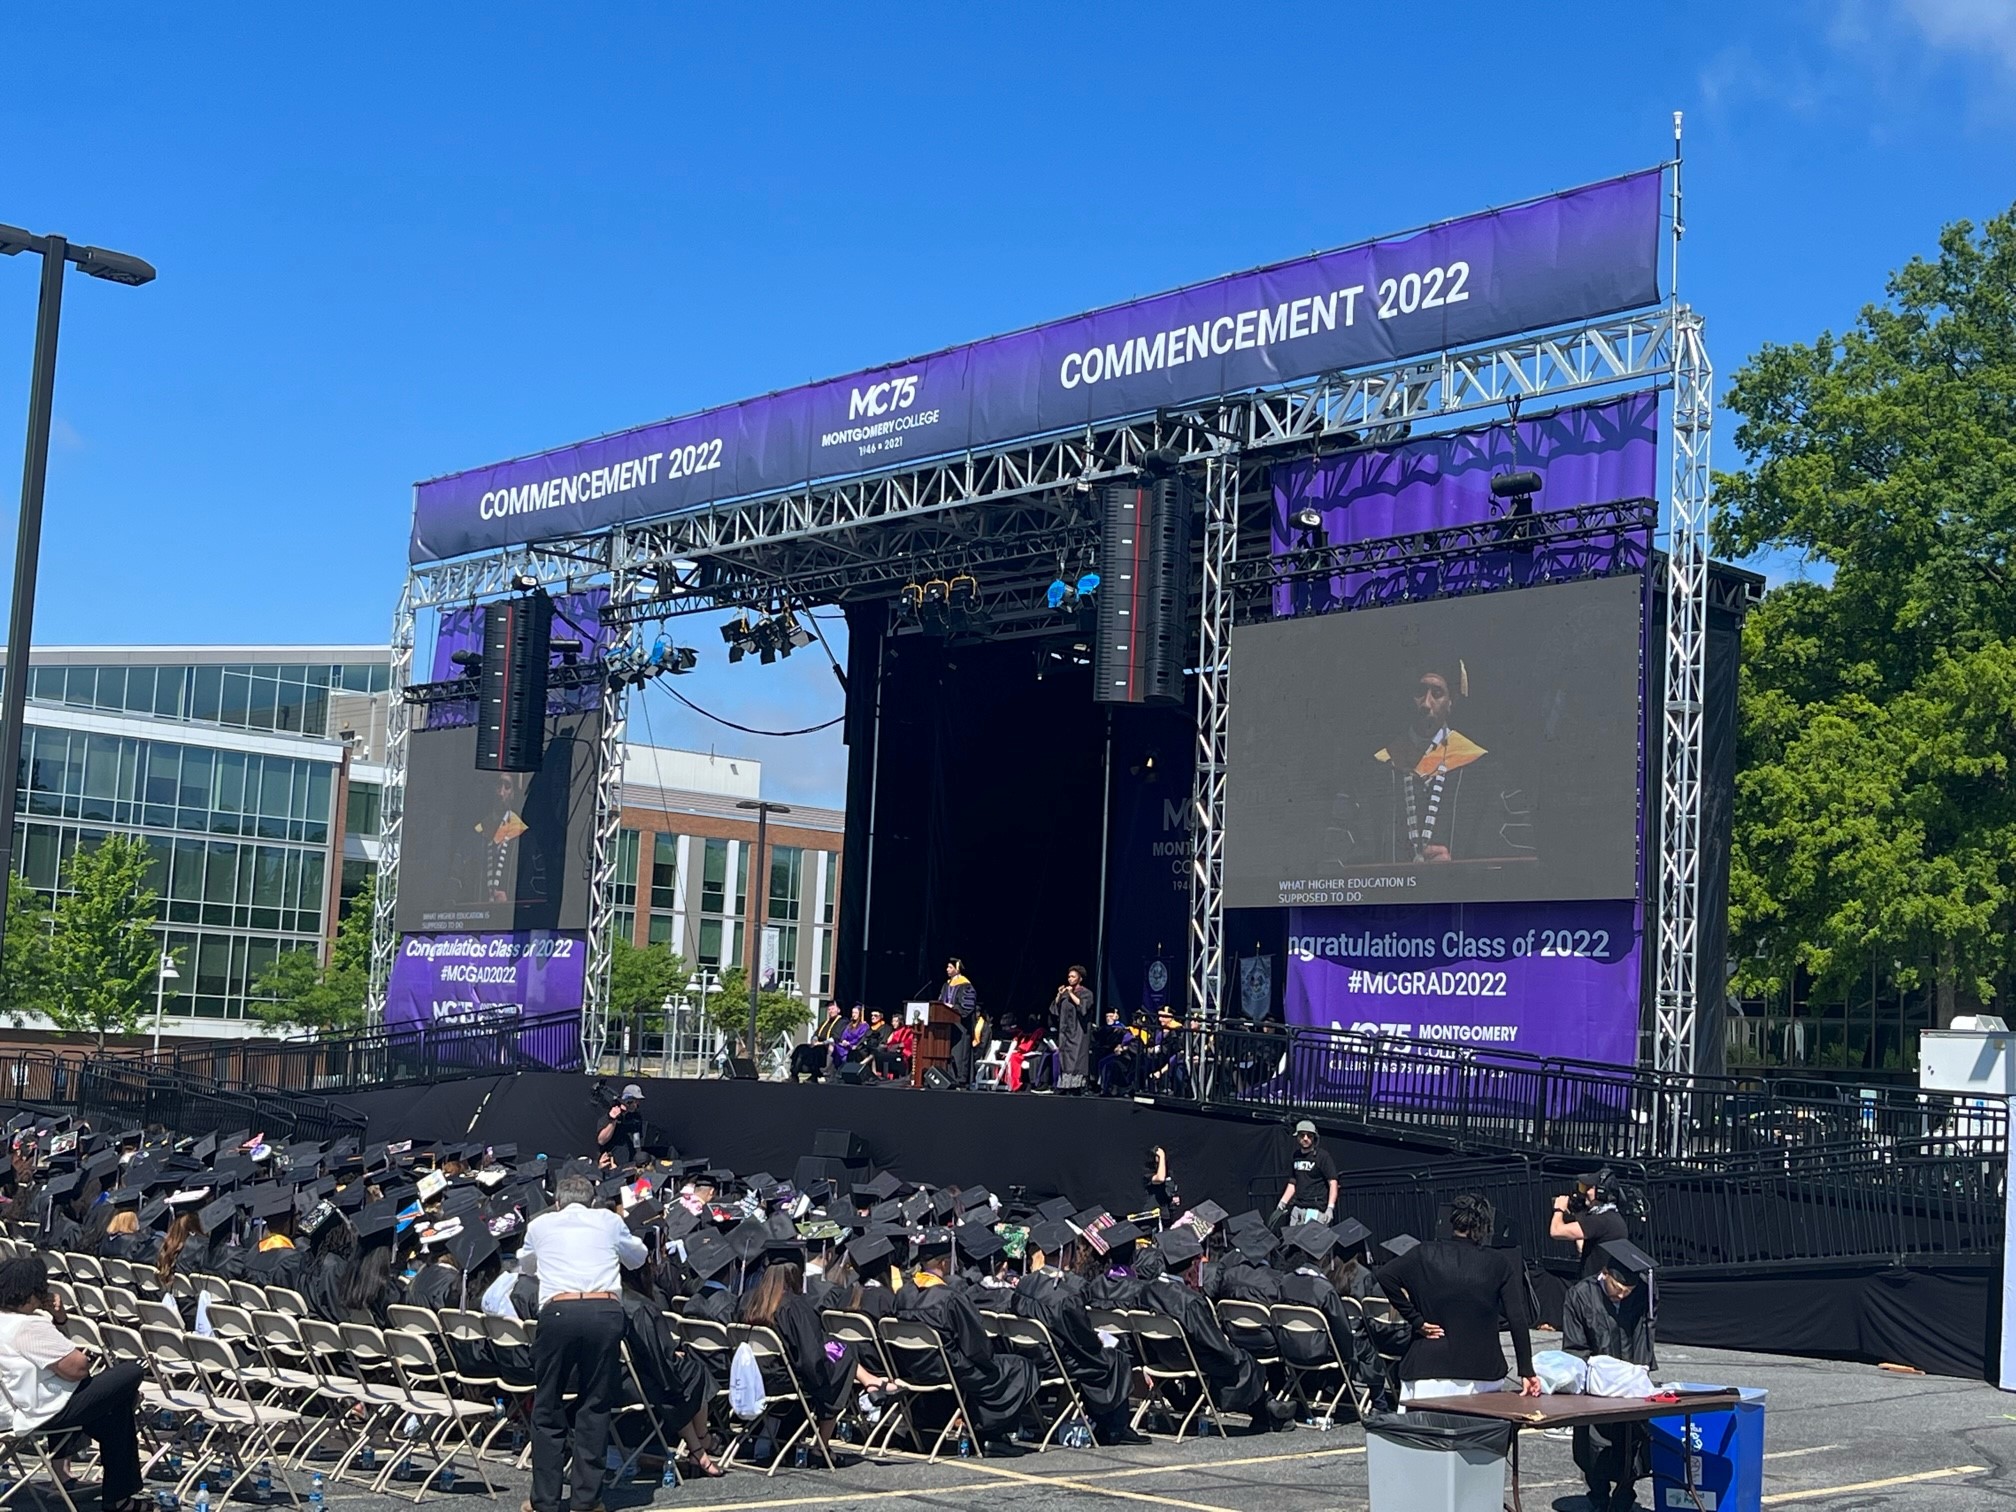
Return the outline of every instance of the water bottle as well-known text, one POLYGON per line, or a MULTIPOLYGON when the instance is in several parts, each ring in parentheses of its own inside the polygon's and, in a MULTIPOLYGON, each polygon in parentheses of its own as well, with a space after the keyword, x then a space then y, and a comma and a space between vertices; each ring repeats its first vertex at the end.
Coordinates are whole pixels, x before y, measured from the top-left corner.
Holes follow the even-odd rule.
POLYGON ((809 1445, 802 1441, 796 1447, 793 1464, 795 1468, 804 1469, 809 1467, 810 1461, 809 1445))
POLYGON ((971 1458, 973 1454, 973 1447, 970 1435, 966 1429, 962 1426, 957 1448, 957 1454, 959 1458, 971 1458))
POLYGON ((199 1481, 195 1506, 195 1512, 211 1512, 210 1498, 207 1486, 207 1480, 199 1481))
POLYGON ((444 1492, 452 1491, 457 1479, 457 1475, 451 1462, 443 1465, 439 1472, 438 1479, 439 1489, 444 1492))
POLYGON ((255 1481, 254 1500, 262 1505, 270 1503, 272 1496, 272 1482, 270 1462, 262 1461, 255 1481))
POLYGON ((1330 1413, 1325 1413, 1314 1418, 1311 1425, 1316 1432, 1331 1432, 1335 1425, 1334 1418, 1330 1413))
POLYGON ((493 1398, 492 1416, 500 1420, 506 1416, 506 1405, 504 1400, 501 1396, 493 1398))
POLYGON ((156 1492, 155 1501, 158 1512, 179 1512, 179 1499, 172 1489, 162 1488, 156 1492))
POLYGON ((665 1462, 660 1484, 663 1489, 676 1489, 680 1483, 672 1459, 668 1456, 665 1462))
POLYGON ((168 1458, 168 1464, 171 1474, 179 1481, 183 1468, 183 1458, 179 1450, 171 1453, 168 1458))
POLYGON ((318 1471, 313 1474, 308 1502, 309 1512, 324 1512, 325 1504, 324 1475, 318 1471))
POLYGON ((357 1458, 357 1463, 361 1469, 368 1471, 376 1469, 375 1449, 367 1443, 357 1458))

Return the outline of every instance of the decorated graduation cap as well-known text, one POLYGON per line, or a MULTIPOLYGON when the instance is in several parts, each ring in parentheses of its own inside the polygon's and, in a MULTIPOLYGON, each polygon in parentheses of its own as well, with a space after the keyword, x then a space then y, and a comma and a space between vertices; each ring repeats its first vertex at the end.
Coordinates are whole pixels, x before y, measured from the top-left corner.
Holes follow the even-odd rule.
POLYGON ((1086 1240, 1101 1253, 1116 1258, 1124 1259, 1131 1254, 1134 1244, 1143 1237, 1141 1230, 1131 1222, 1122 1221, 1106 1227, 1088 1229, 1085 1233, 1086 1240))
POLYGON ((1640 1284, 1652 1276, 1655 1269, 1655 1263, 1647 1253, 1627 1239, 1605 1241, 1601 1246, 1604 1268, 1618 1278, 1632 1285, 1640 1284))
POLYGON ((1177 1222, 1193 1228, 1201 1235, 1206 1235, 1229 1218, 1226 1210, 1214 1202, 1206 1200, 1187 1212, 1177 1222))

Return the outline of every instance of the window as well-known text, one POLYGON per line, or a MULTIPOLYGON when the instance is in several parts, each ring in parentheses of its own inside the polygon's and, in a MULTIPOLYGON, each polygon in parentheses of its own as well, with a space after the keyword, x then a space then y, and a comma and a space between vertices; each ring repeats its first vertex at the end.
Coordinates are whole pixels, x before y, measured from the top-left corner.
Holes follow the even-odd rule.
POLYGON ((719 915, 727 912, 725 905, 726 872, 728 840, 708 837, 704 842, 702 872, 701 913, 719 915))
POLYGON ((653 910, 673 910, 676 906, 677 850, 677 835, 658 833, 653 836, 653 850, 650 905, 653 910))
POLYGON ((612 913, 612 937, 634 944, 635 940, 635 912, 630 909, 614 909, 612 913))
MULTIPOLYGON (((612 884, 613 902, 616 907, 624 909, 634 908, 637 893, 639 869, 640 831, 625 828, 619 829, 612 884)), ((618 930, 625 939, 632 938, 634 931, 618 930)))
POLYGON ((724 970, 745 964, 742 949, 742 925, 718 919, 703 918, 699 923, 697 956, 700 965, 724 970))
POLYGON ((353 781, 348 790, 345 829, 349 833, 370 837, 381 834, 383 788, 378 784, 353 781))
POLYGON ((648 944, 655 946, 664 946, 677 951, 677 943, 675 939, 676 916, 670 914, 654 913, 648 918, 648 944))
POLYGON ((830 926, 835 922, 837 885, 838 880, 837 853, 829 851, 821 851, 817 853, 821 881, 820 894, 822 900, 820 923, 830 926))
POLYGON ((796 922, 800 916, 804 853, 801 847, 777 846, 771 849, 769 892, 766 907, 766 919, 779 922, 796 922))
POLYGON ((817 933, 816 991, 823 999, 832 992, 832 969, 833 931, 821 928, 817 933))

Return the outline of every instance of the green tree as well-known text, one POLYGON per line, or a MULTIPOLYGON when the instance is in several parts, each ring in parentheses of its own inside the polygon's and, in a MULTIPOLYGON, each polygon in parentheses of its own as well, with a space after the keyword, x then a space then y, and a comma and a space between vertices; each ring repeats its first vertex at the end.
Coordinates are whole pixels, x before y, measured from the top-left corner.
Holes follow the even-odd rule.
MULTIPOLYGON (((735 967, 722 972, 718 990, 708 996, 707 1014, 717 1028, 730 1037, 746 1037, 749 1011, 745 968, 735 967)), ((797 1031, 811 1019, 811 1010, 804 999, 781 991, 759 993, 757 1016, 759 1038, 766 1042, 797 1031)))
POLYGON ((680 956, 667 948, 655 945, 640 948, 618 935, 612 942, 609 1006, 613 1025, 633 1020, 643 1031, 662 1025, 664 1001, 684 992, 691 974, 680 956))
POLYGON ((1937 257, 1910 261, 1845 335, 1760 350, 1736 376, 1726 397, 1748 467, 1716 478, 1723 511, 1717 545, 1726 552, 1797 552, 1814 572, 1769 593, 1745 628, 1730 920, 1744 987, 1770 990, 1803 971, 1816 993, 1842 991, 1871 972, 1903 988, 1933 982, 1941 1021, 1968 1004, 2008 999, 2016 925, 2016 796, 2008 756, 2016 731, 2016 208, 1978 228, 1960 221, 1942 232, 1937 257))
POLYGON ((326 968, 312 950, 282 951, 252 984, 247 1003, 248 1014, 272 1027, 330 1033, 363 1027, 368 989, 376 878, 374 873, 350 901, 341 916, 326 968))
POLYGON ((133 1032, 154 994, 160 947, 155 931, 158 896, 147 880, 154 861, 145 840, 115 833, 90 846, 79 846, 62 868, 64 892, 57 901, 49 950, 49 985, 45 1011, 61 1031, 94 1035, 101 1051, 109 1034, 133 1032))
POLYGON ((16 874, 8 887, 5 914, 4 958, 0 958, 0 1013, 18 1028, 29 1016, 45 1012, 49 987, 50 911, 25 879, 16 874))

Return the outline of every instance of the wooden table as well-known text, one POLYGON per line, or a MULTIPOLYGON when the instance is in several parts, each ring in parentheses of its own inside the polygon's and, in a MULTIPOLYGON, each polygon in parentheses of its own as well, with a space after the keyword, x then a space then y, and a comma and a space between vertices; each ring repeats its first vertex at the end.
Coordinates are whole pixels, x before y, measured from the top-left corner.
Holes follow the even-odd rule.
MULTIPOLYGON (((1567 1394, 1526 1397, 1511 1391, 1468 1396, 1418 1399, 1404 1404, 1407 1409, 1447 1413, 1507 1422, 1515 1428, 1510 1453, 1514 1512, 1523 1512, 1519 1475, 1519 1429, 1542 1429, 1649 1421, 1655 1418, 1679 1415, 1690 1420, 1695 1413, 1733 1409, 1741 1400, 1740 1392, 1731 1388, 1713 1391, 1676 1393, 1674 1400, 1602 1397, 1567 1394)), ((1691 1439, 1691 1433, 1683 1440, 1683 1460, 1687 1477, 1687 1490, 1698 1512, 1704 1512, 1693 1479, 1693 1457, 1684 1447, 1691 1439)))

